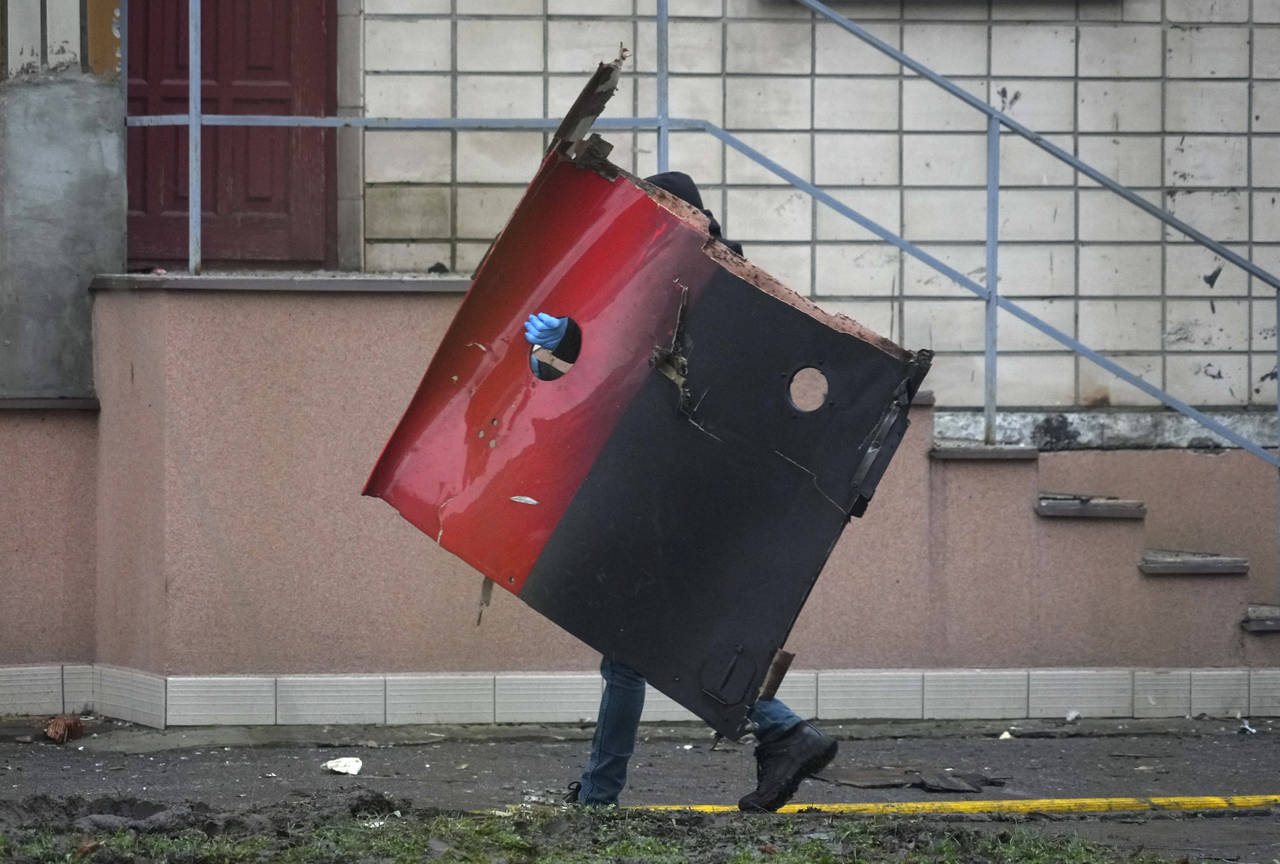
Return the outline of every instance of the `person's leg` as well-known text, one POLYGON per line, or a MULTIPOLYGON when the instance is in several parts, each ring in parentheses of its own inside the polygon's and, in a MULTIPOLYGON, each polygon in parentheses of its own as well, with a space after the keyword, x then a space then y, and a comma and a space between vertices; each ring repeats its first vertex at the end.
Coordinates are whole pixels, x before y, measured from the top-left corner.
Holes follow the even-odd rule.
POLYGON ((830 763, 839 748, 837 742, 824 734, 813 725, 804 721, 778 699, 758 701, 748 715, 755 725, 754 735, 759 743, 755 750, 758 787, 739 801, 739 809, 753 811, 774 811, 791 799, 803 779, 820 771, 830 763))
POLYGON ((604 658, 600 666, 605 684, 592 743, 589 762, 582 776, 578 796, 578 803, 590 805, 615 805, 626 781, 627 764, 633 752, 645 696, 645 679, 637 672, 624 664, 604 658))
POLYGON ((754 725, 753 734, 757 741, 762 744, 777 740, 803 721, 801 717, 797 716, 782 700, 774 699, 757 701, 749 712, 748 717, 754 725))

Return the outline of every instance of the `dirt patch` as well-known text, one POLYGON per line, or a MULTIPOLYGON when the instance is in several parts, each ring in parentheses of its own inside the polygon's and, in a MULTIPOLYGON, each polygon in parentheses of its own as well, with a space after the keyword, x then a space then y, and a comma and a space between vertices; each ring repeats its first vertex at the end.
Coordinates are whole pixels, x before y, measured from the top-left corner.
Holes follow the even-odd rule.
POLYGON ((55 799, 39 796, 0 805, 7 827, 0 829, 0 860, 123 862, 160 860, 194 862, 324 861, 328 862, 455 861, 552 862, 559 864, 674 862, 805 864, 842 861, 884 862, 999 861, 1008 862, 1057 861, 1103 864, 1122 861, 1159 863, 1173 860, 1087 843, 1069 832, 1043 833, 1015 823, 978 825, 912 818, 869 820, 800 813, 785 816, 589 808, 538 805, 500 812, 467 813, 411 808, 407 803, 374 792, 312 796, 298 806, 272 805, 253 812, 219 812, 198 803, 171 806, 135 799, 55 799))

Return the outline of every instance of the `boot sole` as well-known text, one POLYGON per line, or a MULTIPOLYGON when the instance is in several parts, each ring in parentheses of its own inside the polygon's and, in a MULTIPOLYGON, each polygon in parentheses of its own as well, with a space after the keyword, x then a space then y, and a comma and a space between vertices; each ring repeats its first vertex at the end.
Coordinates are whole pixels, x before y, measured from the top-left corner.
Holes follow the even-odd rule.
POLYGON ((756 812, 775 812, 792 798, 803 780, 823 770, 834 758, 838 751, 838 741, 832 740, 829 746, 802 764, 792 780, 774 797, 761 802, 750 802, 745 798, 739 801, 739 809, 743 811, 756 812))

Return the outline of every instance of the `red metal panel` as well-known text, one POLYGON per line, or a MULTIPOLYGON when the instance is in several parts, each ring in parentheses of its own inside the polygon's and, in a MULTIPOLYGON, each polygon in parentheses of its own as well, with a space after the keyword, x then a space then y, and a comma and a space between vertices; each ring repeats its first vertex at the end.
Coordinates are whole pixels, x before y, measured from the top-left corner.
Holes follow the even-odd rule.
POLYGON ((700 250, 706 237, 664 209, 631 182, 610 180, 551 153, 499 241, 502 254, 487 259, 364 491, 391 502, 412 524, 516 594, 623 410, 651 371, 648 361, 655 345, 670 342, 684 289, 674 281, 677 270, 686 282, 708 276, 717 266, 700 250), (540 381, 531 374, 521 322, 537 310, 572 316, 583 332, 582 352, 571 370, 556 381, 540 381))
POLYGON ((567 631, 643 674, 650 683, 733 738, 740 734, 771 658, 782 645, 848 518, 862 513, 906 429, 908 406, 928 368, 929 353, 911 354, 850 320, 821 311, 710 237, 704 214, 608 164, 600 139, 579 140, 612 91, 620 63, 601 66, 556 134, 556 143, 487 258, 364 490, 391 503, 410 522, 567 631), (582 344, 571 368, 550 382, 533 376, 521 323, 538 310, 575 320, 582 344), (798 404, 791 382, 805 369, 826 382, 815 404, 798 404))

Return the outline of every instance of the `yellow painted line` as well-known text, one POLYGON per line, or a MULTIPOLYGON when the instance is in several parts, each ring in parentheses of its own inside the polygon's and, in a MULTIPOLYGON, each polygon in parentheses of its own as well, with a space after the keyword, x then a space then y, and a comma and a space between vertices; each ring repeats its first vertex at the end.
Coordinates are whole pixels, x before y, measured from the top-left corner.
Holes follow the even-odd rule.
MULTIPOLYGON (((855 803, 789 804, 780 809, 781 813, 811 812, 869 815, 1031 813, 1074 813, 1213 810, 1280 807, 1280 795, 1254 795, 1250 796, 1192 796, 993 800, 855 803)), ((702 812, 736 812, 738 807, 730 805, 644 805, 628 808, 642 810, 684 810, 702 812)))

